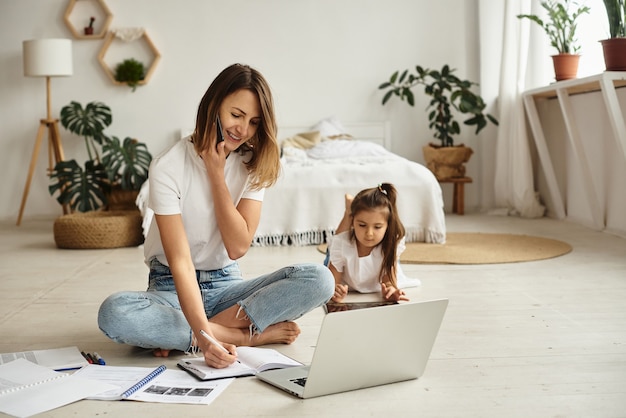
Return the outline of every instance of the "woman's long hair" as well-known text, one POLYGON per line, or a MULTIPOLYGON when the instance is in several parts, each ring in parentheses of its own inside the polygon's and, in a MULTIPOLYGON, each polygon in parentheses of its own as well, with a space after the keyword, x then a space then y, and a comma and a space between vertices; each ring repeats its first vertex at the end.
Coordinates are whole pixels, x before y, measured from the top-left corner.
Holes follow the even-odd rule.
POLYGON ((241 89, 246 89, 254 93, 258 98, 261 110, 261 120, 254 137, 239 147, 237 152, 243 155, 250 155, 245 164, 252 176, 251 185, 252 189, 258 189, 271 186, 275 183, 280 172, 279 148, 276 136, 277 130, 272 94, 268 84, 264 77, 256 70, 246 65, 240 64, 233 64, 222 71, 211 84, 205 93, 198 107, 195 130, 192 135, 194 146, 198 153, 215 144, 211 144, 211 133, 215 128, 215 123, 220 105, 227 96, 241 89))
MULTIPOLYGON (((397 288, 397 274, 396 270, 397 252, 397 247, 399 242, 405 235, 405 229, 399 217, 396 205, 397 191, 395 187, 389 183, 383 183, 377 187, 361 190, 354 198, 351 204, 351 209, 352 220, 360 211, 371 211, 375 209, 383 208, 387 210, 387 229, 383 239, 380 244, 383 256, 383 260, 379 277, 380 282, 386 275, 393 286, 397 288)), ((352 228, 351 238, 353 240, 357 239, 352 228)))

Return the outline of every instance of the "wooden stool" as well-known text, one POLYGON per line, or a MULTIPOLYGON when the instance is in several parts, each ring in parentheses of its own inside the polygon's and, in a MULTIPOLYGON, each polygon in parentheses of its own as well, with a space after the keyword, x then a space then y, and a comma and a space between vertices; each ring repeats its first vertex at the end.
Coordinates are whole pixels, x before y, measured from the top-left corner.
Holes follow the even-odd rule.
POLYGON ((452 212, 460 215, 464 215, 464 187, 465 183, 472 183, 472 178, 468 177, 462 177, 458 178, 451 178, 438 180, 439 183, 454 183, 453 198, 453 205, 452 212))

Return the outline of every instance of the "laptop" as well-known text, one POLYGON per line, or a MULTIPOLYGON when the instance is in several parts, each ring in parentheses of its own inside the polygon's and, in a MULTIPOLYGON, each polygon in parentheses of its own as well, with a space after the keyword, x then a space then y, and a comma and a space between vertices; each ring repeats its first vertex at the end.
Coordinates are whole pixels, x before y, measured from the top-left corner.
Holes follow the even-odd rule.
POLYGON ((311 364, 307 366, 270 370, 258 373, 256 377, 291 394, 304 399, 419 378, 423 374, 448 304, 448 299, 418 302, 410 302, 330 313, 324 316, 311 364))

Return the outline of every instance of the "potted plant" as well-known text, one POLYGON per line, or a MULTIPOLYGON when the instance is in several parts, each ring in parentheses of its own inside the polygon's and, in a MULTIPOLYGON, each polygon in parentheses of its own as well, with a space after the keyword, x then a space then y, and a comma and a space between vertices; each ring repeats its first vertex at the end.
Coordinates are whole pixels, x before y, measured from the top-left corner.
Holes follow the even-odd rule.
POLYGON ((90 17, 89 25, 85 27, 84 28, 84 34, 87 35, 93 35, 94 31, 94 29, 93 25, 95 21, 95 17, 91 16, 93 17, 90 17))
POLYGON ((73 101, 61 109, 61 123, 65 129, 84 138, 88 159, 82 168, 74 159, 57 163, 50 175, 51 181, 49 191, 51 195, 58 193, 57 202, 70 207, 72 213, 59 217, 54 224, 54 237, 58 248, 110 248, 139 245, 143 242, 142 217, 134 201, 141 186, 147 179, 149 166, 152 158, 145 144, 128 137, 121 141, 115 136, 108 137, 103 130, 113 122, 110 107, 100 102, 90 102, 83 108, 80 103, 73 101), (120 194, 127 198, 118 198, 120 194))
POLYGON ((126 83, 132 90, 134 92, 136 88, 145 77, 145 69, 144 64, 132 58, 123 61, 115 67, 115 80, 119 82, 126 83))
POLYGON ((72 211, 85 212, 99 209, 110 204, 115 195, 115 190, 132 191, 135 197, 148 175, 148 170, 152 157, 145 144, 128 137, 122 142, 115 136, 108 137, 103 130, 113 122, 110 108, 102 102, 90 102, 83 108, 80 103, 73 101, 61 109, 61 123, 65 129, 84 138, 88 156, 83 169, 74 159, 57 162, 50 176, 53 183, 48 187, 51 194, 59 193, 57 201, 62 204, 67 204, 72 211), (101 148, 102 158, 99 152, 101 148))
POLYGON ((576 37, 577 21, 580 16, 589 12, 589 7, 580 5, 574 0, 545 0, 540 3, 542 8, 547 12, 547 18, 545 21, 536 15, 521 14, 516 17, 520 19, 528 19, 538 24, 545 32, 548 36, 551 45, 557 50, 558 54, 552 56, 556 81, 571 79, 577 77, 580 45, 576 37))
POLYGON ((388 81, 381 84, 378 89, 387 90, 381 102, 384 106, 393 96, 398 96, 402 101, 406 100, 410 106, 414 106, 415 98, 412 89, 417 86, 424 86, 424 93, 431 98, 428 107, 429 128, 434 131, 434 137, 441 143, 437 144, 430 143, 423 147, 424 157, 428 167, 439 180, 465 176, 465 164, 473 153, 472 149, 462 144, 455 146, 453 137, 461 133, 461 126, 456 118, 458 113, 469 115, 462 123, 469 126, 475 126, 476 135, 491 122, 497 126, 498 122, 496 118, 485 112, 486 105, 482 97, 472 91, 472 87, 478 84, 468 80, 462 80, 454 74, 455 70, 444 64, 441 70, 425 69, 417 65, 414 73, 406 69, 400 74, 398 70, 393 73, 388 81))
POLYGON ((626 0, 604 0, 606 10, 609 23, 610 38, 600 41, 602 45, 606 68, 607 71, 626 71, 626 0))

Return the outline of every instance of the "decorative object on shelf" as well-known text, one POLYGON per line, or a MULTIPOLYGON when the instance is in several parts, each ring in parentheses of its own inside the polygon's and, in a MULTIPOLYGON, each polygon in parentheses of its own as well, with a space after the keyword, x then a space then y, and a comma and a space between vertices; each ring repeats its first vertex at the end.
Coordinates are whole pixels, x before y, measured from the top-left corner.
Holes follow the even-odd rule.
POLYGON ((72 46, 71 39, 38 39, 23 41, 23 55, 24 75, 28 77, 46 77, 46 119, 41 119, 31 159, 28 175, 24 189, 17 221, 17 226, 21 224, 23 214, 44 133, 48 129, 49 159, 51 165, 52 158, 51 153, 53 153, 55 162, 63 161, 64 157, 58 126, 58 119, 53 119, 51 113, 51 98, 50 77, 69 76, 73 75, 72 46))
POLYGON ((476 135, 491 122, 498 126, 497 119, 484 111, 487 106, 481 96, 470 89, 478 84, 467 80, 462 80, 453 74, 455 70, 444 64, 441 70, 425 69, 417 65, 414 74, 405 69, 401 75, 398 70, 393 73, 388 81, 381 84, 378 88, 386 91, 381 104, 385 105, 393 96, 398 96, 402 101, 406 100, 410 106, 414 106, 415 100, 412 88, 418 86, 423 86, 425 94, 431 98, 427 109, 431 109, 428 115, 430 129, 434 130, 434 136, 441 144, 430 143, 423 147, 423 152, 428 168, 434 173, 438 180, 450 178, 465 177, 465 164, 473 153, 472 149, 462 144, 455 146, 454 141, 454 135, 460 134, 460 126, 452 110, 465 114, 469 114, 467 119, 462 123, 469 126, 476 126, 476 135))
POLYGON ((121 82, 126 83, 132 90, 134 92, 139 84, 139 82, 143 80, 145 76, 145 68, 143 64, 137 60, 131 58, 123 61, 115 67, 115 80, 121 82))
POLYGON ((93 35, 94 31, 93 24, 95 20, 95 17, 91 16, 93 17, 90 17, 89 25, 88 26, 84 28, 84 34, 87 35, 93 35))
POLYGON ((557 51, 558 55, 552 55, 556 81, 572 79, 577 77, 579 58, 580 45, 576 37, 577 21, 581 15, 589 13, 589 7, 581 5, 576 0, 545 0, 540 3, 542 8, 547 12, 547 20, 542 20, 538 15, 522 14, 516 16, 520 19, 528 19, 539 25, 549 37, 550 43, 557 51))
POLYGON ((75 39, 100 39, 105 36, 109 29, 113 16, 106 4, 104 0, 69 0, 64 16, 64 20, 67 27, 75 39), (82 24, 84 18, 83 16, 91 16, 90 25, 84 28, 82 24), (77 12, 82 16, 73 18, 72 17, 73 12, 77 12), (97 28, 92 25, 96 20, 103 23, 98 23, 97 28), (76 28, 77 24, 79 28, 83 27, 82 31, 76 28))
POLYGON ((610 38, 600 41, 602 45, 606 69, 608 71, 626 71, 626 0, 604 0, 606 10, 609 23, 610 38))
POLYGON ((144 70, 143 78, 138 80, 135 85, 145 85, 150 79, 159 61, 161 56, 159 52, 145 30, 142 28, 123 28, 110 31, 105 40, 105 42, 98 55, 98 60, 102 68, 113 83, 117 85, 131 85, 124 81, 117 80, 116 74, 106 62, 105 59, 107 52, 115 39, 125 42, 136 42, 143 41, 150 51, 153 56, 152 62, 144 70))

